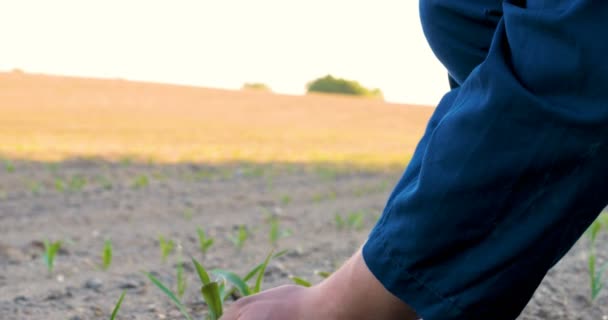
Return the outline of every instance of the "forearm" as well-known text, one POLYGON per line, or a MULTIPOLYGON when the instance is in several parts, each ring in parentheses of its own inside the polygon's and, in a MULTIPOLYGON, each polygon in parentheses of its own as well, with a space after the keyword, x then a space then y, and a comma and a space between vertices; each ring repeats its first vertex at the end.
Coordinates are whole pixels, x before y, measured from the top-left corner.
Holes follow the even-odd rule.
POLYGON ((318 293, 319 302, 326 307, 330 319, 378 319, 387 320, 396 319, 403 320, 418 319, 416 313, 406 304, 386 290, 370 271, 363 258, 361 250, 358 250, 344 265, 329 278, 314 288, 318 293))

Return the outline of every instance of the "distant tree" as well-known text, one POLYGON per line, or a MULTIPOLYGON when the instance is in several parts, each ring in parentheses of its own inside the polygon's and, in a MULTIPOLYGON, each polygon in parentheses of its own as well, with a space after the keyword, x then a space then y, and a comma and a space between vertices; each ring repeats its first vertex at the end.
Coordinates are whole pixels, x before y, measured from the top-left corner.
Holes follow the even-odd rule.
POLYGON ((242 88, 242 89, 247 90, 254 90, 271 92, 272 91, 270 87, 267 85, 263 83, 245 83, 242 88))
POLYGON ((312 81, 307 84, 307 92, 331 93, 338 94, 351 95, 383 99, 383 95, 380 89, 369 89, 363 86, 357 81, 333 77, 331 74, 326 76, 312 81))

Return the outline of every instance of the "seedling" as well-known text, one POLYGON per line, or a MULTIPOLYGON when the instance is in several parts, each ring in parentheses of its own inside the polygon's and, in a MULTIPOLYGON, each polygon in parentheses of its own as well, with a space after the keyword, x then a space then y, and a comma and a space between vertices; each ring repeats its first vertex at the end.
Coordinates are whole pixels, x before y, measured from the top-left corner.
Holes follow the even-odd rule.
POLYGON ((337 230, 341 230, 347 227, 351 229, 359 230, 363 229, 364 225, 363 223, 365 214, 362 210, 357 212, 352 212, 345 218, 341 215, 337 213, 334 218, 335 223, 337 230))
POLYGON ((297 285, 299 285, 305 287, 311 287, 312 285, 309 281, 305 280, 302 278, 294 276, 290 276, 289 278, 297 285))
POLYGON ((105 240, 102 255, 102 266, 103 270, 108 270, 112 262, 113 252, 112 244, 111 240, 107 239, 109 240, 105 240))
POLYGON ((197 228, 198 237, 199 239, 199 243, 200 249, 203 255, 205 255, 209 248, 213 245, 214 241, 214 238, 208 237, 206 235, 203 229, 199 228, 197 228))
MULTIPOLYGON (((311 282, 308 281, 300 277, 292 276, 288 277, 297 285, 299 285, 305 287, 312 287, 311 282)), ((323 278, 328 278, 331 274, 330 272, 320 271, 316 270, 314 273, 319 276, 323 278)))
POLYGON ((239 249, 239 250, 242 249, 245 243, 249 236, 249 232, 246 227, 245 225, 240 225, 235 235, 231 235, 229 238, 231 242, 235 245, 235 247, 239 249))
POLYGON ((176 267, 177 271, 176 279, 177 285, 177 293, 180 298, 184 295, 186 288, 186 283, 183 272, 184 269, 182 260, 180 255, 180 257, 176 267))
POLYGON ((119 299, 116 304, 110 317, 110 320, 115 320, 117 314, 120 308, 126 293, 126 291, 123 291, 119 299))
POLYGON ((72 192, 80 191, 83 189, 86 184, 86 180, 83 176, 77 175, 71 178, 69 182, 69 190, 74 191, 72 192))
POLYGON ((55 190, 61 193, 62 193, 65 191, 66 185, 65 187, 65 182, 61 179, 56 177, 54 185, 55 189, 55 190))
POLYGON ((276 247, 279 239, 282 238, 292 235, 292 231, 287 229, 280 229, 280 222, 278 217, 273 215, 272 215, 268 217, 268 221, 270 226, 269 233, 269 240, 271 244, 275 247, 276 247))
POLYGON ((7 173, 13 173, 15 171, 15 167, 13 163, 9 160, 4 160, 4 164, 5 170, 7 173))
MULTIPOLYGON (((286 250, 273 255, 269 254, 264 262, 258 265, 249 272, 245 277, 241 278, 233 272, 217 269, 210 272, 219 277, 220 281, 212 281, 207 271, 196 259, 191 258, 201 282, 201 292, 204 300, 208 306, 209 310, 207 320, 218 320, 223 313, 223 304, 226 298, 238 290, 242 296, 246 296, 260 292, 265 270, 270 260, 284 254, 286 250), (250 287, 245 283, 254 277, 256 277, 256 281, 254 287, 250 287), (230 290, 226 290, 226 284, 230 284, 233 286, 230 290)), ((193 319, 180 299, 159 280, 149 273, 145 273, 155 286, 159 288, 177 307, 185 318, 189 320, 193 319)))
MULTIPOLYGON (((176 306, 182 314, 188 320, 193 320, 183 303, 179 299, 178 297, 159 280, 151 274, 143 272, 156 287, 160 289, 176 306)), ((211 320, 216 320, 215 318, 211 320)))
POLYGON ((595 242, 598 235, 603 227, 608 228, 608 214, 601 214, 590 226, 587 232, 590 238, 590 248, 588 260, 588 269, 590 278, 591 300, 594 301, 597 297, 603 288, 603 276, 608 269, 608 262, 606 262, 602 265, 598 267, 597 264, 597 259, 595 247, 595 242))
POLYGON ((290 196, 288 195, 283 195, 281 198, 281 203, 284 207, 285 206, 291 203, 292 200, 290 196))
POLYGON ((148 179, 147 175, 141 174, 136 177, 132 185, 134 189, 141 189, 147 187, 149 184, 149 177, 148 179))
POLYGON ((54 268, 55 260, 56 255, 60 249, 62 244, 61 241, 50 242, 49 240, 45 240, 44 245, 45 251, 43 255, 43 259, 47 268, 49 273, 52 273, 54 268))
POLYGON ((161 235, 160 237, 159 235, 159 243, 161 254, 161 258, 162 262, 166 262, 169 255, 173 250, 175 246, 173 240, 168 240, 164 238, 165 237, 161 235))

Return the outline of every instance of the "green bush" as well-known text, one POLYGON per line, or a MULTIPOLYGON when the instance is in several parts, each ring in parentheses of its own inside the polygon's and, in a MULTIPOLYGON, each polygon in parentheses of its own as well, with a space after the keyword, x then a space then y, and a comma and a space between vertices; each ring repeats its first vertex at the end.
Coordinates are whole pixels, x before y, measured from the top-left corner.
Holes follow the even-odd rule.
POLYGON ((307 92, 331 93, 338 94, 351 95, 378 98, 382 99, 383 95, 380 89, 369 89, 363 86, 357 81, 333 77, 331 74, 315 80, 307 84, 307 92))

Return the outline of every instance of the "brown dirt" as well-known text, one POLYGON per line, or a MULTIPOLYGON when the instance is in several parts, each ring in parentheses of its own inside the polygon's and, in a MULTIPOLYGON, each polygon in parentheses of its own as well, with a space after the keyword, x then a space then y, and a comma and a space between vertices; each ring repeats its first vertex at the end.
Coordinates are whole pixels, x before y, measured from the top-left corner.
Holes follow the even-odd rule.
MULTIPOLYGON (((180 243, 185 257, 191 255, 201 259, 205 266, 227 268, 242 274, 261 260, 272 247, 268 241, 265 214, 277 214, 283 227, 293 230, 293 235, 280 240, 279 248, 289 249, 289 254, 272 262, 265 284, 266 288, 291 282, 287 276, 292 274, 319 281, 313 270, 334 270, 361 244, 381 211, 387 196, 401 172, 393 170, 377 171, 287 164, 281 165, 238 164, 218 166, 190 164, 166 165, 145 165, 86 160, 53 164, 16 162, 14 173, 0 173, 0 278, 0 313, 3 319, 107 319, 116 300, 124 288, 128 291, 119 319, 181 319, 180 315, 167 299, 144 278, 140 271, 154 272, 174 289, 177 255, 172 253, 167 263, 162 263, 157 241, 161 234, 180 243), (65 251, 57 257, 56 270, 49 276, 41 259, 41 240, 63 240, 65 251), (336 230, 334 213, 346 214, 358 211, 366 213, 363 230, 336 230), (218 241, 204 258, 197 250, 196 226, 206 229, 218 241), (253 233, 241 252, 227 238, 239 224, 245 224, 253 233), (109 271, 100 271, 102 245, 107 237, 114 243, 114 261, 109 271), (55 181, 69 181, 78 176, 87 182, 81 189, 56 189, 55 181), (134 182, 143 175, 149 178, 149 185, 136 187, 134 182)), ((599 319, 608 314, 608 295, 604 292, 592 305, 589 301, 586 268, 586 244, 583 239, 549 275, 520 319, 599 319)), ((205 308, 197 291, 196 276, 191 268, 187 268, 188 289, 184 297, 189 308, 200 317, 205 308)), ((598 251, 605 260, 608 256, 604 245, 598 251)))

